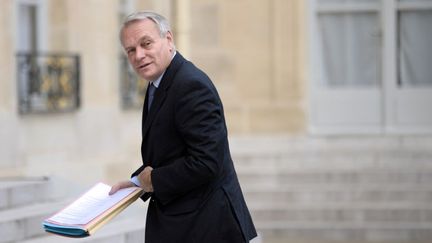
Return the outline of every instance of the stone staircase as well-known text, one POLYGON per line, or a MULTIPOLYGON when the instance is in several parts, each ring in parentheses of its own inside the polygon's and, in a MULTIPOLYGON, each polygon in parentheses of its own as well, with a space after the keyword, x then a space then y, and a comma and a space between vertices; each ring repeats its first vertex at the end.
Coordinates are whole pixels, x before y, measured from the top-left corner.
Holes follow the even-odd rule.
MULTIPOLYGON (((145 218, 135 216, 138 215, 145 215, 145 213, 136 213, 136 210, 146 210, 133 205, 128 208, 106 225, 98 231, 91 237, 79 239, 73 239, 51 235, 45 232, 42 227, 42 221, 51 215, 55 212, 69 204, 74 199, 64 199, 64 196, 69 194, 56 193, 59 189, 59 183, 45 178, 2 178, 0 182, 0 243, 24 242, 27 243, 42 243, 83 242, 90 242, 94 243, 98 242, 126 243, 144 242, 144 228, 145 218)), ((63 187, 62 191, 66 188, 69 191, 83 191, 83 188, 74 189, 69 185, 63 187)))
MULTIPOLYGON (((337 242, 364 243, 374 242, 385 243, 432 243, 432 136, 396 136, 374 137, 368 136, 346 137, 272 137, 235 137, 230 139, 233 158, 245 196, 260 235, 254 242, 273 243, 333 243, 337 242)), ((96 242, 129 243, 144 241, 144 219, 136 216, 145 216, 143 203, 135 203, 89 238, 72 239, 49 235, 43 231, 41 221, 70 202, 71 192, 80 193, 87 188, 76 188, 67 183, 59 183, 56 178, 0 178, 0 243, 96 242), (69 195, 63 195, 66 187, 69 195)))
POLYGON ((399 242, 409 243, 432 242, 432 137, 423 136, 413 137, 394 136, 390 137, 358 137, 285 138, 287 137, 235 138, 230 140, 234 161, 247 202, 258 230, 264 242, 399 242))

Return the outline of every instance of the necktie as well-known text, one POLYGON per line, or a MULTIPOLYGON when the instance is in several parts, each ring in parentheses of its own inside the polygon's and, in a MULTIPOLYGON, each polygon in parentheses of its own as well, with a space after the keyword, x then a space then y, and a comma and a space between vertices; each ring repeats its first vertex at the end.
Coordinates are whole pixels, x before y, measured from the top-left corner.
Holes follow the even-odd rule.
POLYGON ((156 88, 153 84, 152 82, 148 87, 149 91, 148 89, 148 111, 149 111, 153 101, 155 90, 156 92, 156 88))

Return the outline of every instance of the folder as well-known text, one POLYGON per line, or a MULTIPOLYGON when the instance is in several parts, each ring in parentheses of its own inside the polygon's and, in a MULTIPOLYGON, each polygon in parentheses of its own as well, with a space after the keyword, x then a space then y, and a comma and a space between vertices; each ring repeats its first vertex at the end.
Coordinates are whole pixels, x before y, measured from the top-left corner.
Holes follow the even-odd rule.
POLYGON ((43 227, 46 232, 69 237, 78 238, 90 236, 96 231, 112 219, 136 200, 140 197, 143 191, 140 187, 132 187, 121 189, 112 195, 108 195, 108 194, 112 187, 103 183, 98 183, 69 205, 43 221, 43 227))

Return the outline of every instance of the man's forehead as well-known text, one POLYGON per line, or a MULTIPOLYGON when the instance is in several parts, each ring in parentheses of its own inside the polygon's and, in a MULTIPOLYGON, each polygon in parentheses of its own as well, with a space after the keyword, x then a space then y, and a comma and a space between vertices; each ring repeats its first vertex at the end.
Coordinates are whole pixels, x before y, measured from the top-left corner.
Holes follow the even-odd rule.
POLYGON ((159 36, 159 31, 153 21, 145 19, 145 20, 134 21, 134 23, 131 23, 126 26, 125 27, 122 32, 123 40, 124 44, 127 44, 129 42, 135 42, 140 41, 146 39, 153 39, 159 36))
POLYGON ((140 19, 129 22, 124 28, 125 30, 139 28, 137 29, 146 30, 155 31, 159 32, 157 25, 153 20, 146 18, 148 19, 140 19))

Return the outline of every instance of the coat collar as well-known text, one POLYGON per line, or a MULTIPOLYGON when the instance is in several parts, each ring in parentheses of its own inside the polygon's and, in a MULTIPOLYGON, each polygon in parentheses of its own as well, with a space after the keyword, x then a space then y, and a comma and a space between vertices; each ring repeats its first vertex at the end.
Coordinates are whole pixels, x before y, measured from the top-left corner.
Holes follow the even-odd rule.
POLYGON ((175 75, 182 64, 186 61, 181 54, 177 51, 176 55, 175 55, 170 64, 167 68, 155 93, 151 109, 148 112, 146 108, 147 106, 147 95, 146 97, 144 106, 143 111, 143 118, 142 134, 143 140, 146 135, 156 115, 160 109, 167 95, 168 90, 172 83, 174 79, 175 75))

